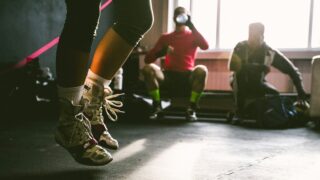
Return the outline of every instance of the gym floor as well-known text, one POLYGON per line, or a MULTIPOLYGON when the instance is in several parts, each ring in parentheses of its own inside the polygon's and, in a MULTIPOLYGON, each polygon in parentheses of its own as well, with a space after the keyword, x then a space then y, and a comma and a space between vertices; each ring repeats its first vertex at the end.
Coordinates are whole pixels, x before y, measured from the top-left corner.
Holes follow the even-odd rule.
POLYGON ((198 180, 250 179, 269 180, 273 179, 286 180, 319 180, 320 154, 320 134, 309 128, 302 128, 282 130, 264 130, 230 125, 218 119, 202 120, 192 123, 185 122, 181 119, 175 118, 152 122, 120 122, 108 124, 110 131, 119 141, 121 148, 116 151, 111 151, 115 159, 110 164, 100 167, 88 167, 76 163, 66 151, 54 142, 53 133, 57 123, 54 117, 45 117, 26 120, 22 119, 15 121, 8 120, 0 126, 0 179, 4 180, 23 179, 50 179, 54 180, 73 179, 98 180, 102 179, 155 180, 183 180, 194 179, 198 180))

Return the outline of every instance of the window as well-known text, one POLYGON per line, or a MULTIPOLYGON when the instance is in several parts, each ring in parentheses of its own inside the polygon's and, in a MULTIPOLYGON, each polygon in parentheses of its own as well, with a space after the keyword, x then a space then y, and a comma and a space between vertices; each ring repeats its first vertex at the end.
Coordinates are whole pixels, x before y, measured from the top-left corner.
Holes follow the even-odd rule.
POLYGON ((206 39, 210 42, 216 42, 216 34, 217 10, 217 0, 201 0, 201 4, 195 1, 191 1, 193 2, 191 8, 192 14, 192 18, 194 17, 196 18, 192 19, 193 23, 197 26, 195 27, 201 27, 201 32, 206 39))
MULTIPOLYGON (((192 20, 198 29, 205 37, 209 42, 211 50, 215 50, 232 49, 238 41, 247 39, 248 33, 248 25, 252 22, 262 22, 265 26, 265 41, 273 47, 283 49, 313 49, 320 48, 320 0, 171 0, 172 4, 172 8, 168 11, 173 11, 174 7, 182 6, 189 10, 192 16, 192 20)), ((169 19, 169 30, 173 30, 172 16, 169 19)))
POLYGON ((312 40, 311 47, 318 48, 320 48, 320 0, 314 0, 313 9, 312 33, 312 40))
POLYGON ((221 22, 220 26, 221 30, 221 43, 220 41, 221 48, 229 48, 235 45, 236 42, 247 38, 248 28, 248 24, 252 22, 262 22, 265 26, 265 41, 272 46, 276 46, 278 48, 307 48, 308 40, 309 5, 308 0, 243 0, 239 1, 233 0, 221 0, 221 22))

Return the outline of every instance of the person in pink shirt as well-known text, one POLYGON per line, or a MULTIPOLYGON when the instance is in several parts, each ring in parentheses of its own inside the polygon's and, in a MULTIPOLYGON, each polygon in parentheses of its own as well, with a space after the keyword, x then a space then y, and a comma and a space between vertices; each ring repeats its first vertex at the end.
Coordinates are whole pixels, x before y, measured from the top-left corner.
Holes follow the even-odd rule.
POLYGON ((163 34, 158 40, 154 47, 146 54, 145 61, 146 64, 142 71, 149 95, 153 98, 153 110, 150 116, 150 119, 157 119, 162 110, 160 96, 160 90, 164 89, 168 92, 170 97, 185 96, 190 96, 190 104, 187 109, 186 114, 186 120, 193 121, 197 120, 196 111, 198 102, 206 84, 208 71, 206 66, 200 65, 195 66, 195 58, 198 47, 203 50, 208 49, 209 45, 202 35, 197 30, 191 21, 191 17, 187 14, 187 10, 182 7, 177 7, 174 12, 174 21, 176 26, 173 32, 163 34), (164 64, 162 69, 152 62, 156 61, 159 58, 165 56, 164 64))

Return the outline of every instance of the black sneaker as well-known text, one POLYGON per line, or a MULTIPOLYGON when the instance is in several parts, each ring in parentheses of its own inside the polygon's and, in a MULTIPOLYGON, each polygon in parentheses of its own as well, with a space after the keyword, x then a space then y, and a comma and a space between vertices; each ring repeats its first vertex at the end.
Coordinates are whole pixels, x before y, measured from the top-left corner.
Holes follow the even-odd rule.
POLYGON ((153 105, 152 111, 149 117, 150 120, 154 120, 159 118, 162 117, 162 109, 161 102, 154 102, 153 105))
POLYGON ((243 122, 244 114, 242 112, 244 111, 236 110, 236 112, 234 113, 230 122, 232 125, 241 125, 243 122))
POLYGON ((190 122, 194 121, 197 121, 196 111, 192 108, 190 106, 186 111, 186 120, 188 121, 192 121, 190 122))

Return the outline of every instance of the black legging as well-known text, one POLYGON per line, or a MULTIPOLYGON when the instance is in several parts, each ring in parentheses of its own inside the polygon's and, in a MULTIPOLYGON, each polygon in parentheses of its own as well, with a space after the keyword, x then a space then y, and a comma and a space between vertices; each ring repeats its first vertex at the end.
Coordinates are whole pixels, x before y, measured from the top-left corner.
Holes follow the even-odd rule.
MULTIPOLYGON (((85 52, 90 52, 93 39, 96 35, 100 13, 99 10, 101 0, 66 0, 67 10, 67 14, 66 19, 62 33, 60 39, 60 46, 62 46, 85 52)), ((112 28, 123 38, 131 45, 134 46, 140 41, 146 31, 147 31, 151 28, 153 21, 153 17, 151 4, 151 0, 113 0, 113 4, 115 8, 116 16, 115 22, 112 28)))

